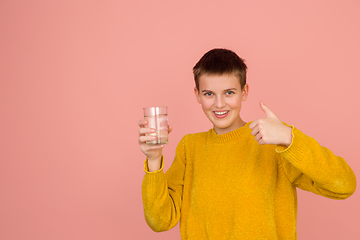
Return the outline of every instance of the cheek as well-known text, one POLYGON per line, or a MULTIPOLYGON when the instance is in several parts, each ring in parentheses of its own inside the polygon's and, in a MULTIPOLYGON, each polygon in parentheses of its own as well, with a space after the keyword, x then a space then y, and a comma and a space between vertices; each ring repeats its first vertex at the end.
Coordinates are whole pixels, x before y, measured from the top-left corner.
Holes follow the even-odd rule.
POLYGON ((241 99, 235 98, 231 98, 227 103, 231 108, 236 109, 241 107, 241 99))
POLYGON ((204 98, 202 99, 201 100, 202 109, 204 110, 210 110, 213 104, 213 101, 211 99, 207 99, 204 98))

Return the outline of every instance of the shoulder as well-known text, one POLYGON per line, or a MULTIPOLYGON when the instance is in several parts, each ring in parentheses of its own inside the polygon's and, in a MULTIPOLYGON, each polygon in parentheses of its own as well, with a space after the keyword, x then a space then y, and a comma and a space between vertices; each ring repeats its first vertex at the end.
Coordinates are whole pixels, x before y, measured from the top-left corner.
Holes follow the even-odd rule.
POLYGON ((185 141, 190 141, 190 142, 208 138, 208 137, 210 133, 211 129, 205 132, 202 132, 186 134, 183 138, 185 141))
POLYGON ((193 146, 197 144, 198 143, 205 141, 209 137, 211 129, 205 132, 192 133, 184 135, 181 140, 180 139, 179 145, 188 146, 193 146))

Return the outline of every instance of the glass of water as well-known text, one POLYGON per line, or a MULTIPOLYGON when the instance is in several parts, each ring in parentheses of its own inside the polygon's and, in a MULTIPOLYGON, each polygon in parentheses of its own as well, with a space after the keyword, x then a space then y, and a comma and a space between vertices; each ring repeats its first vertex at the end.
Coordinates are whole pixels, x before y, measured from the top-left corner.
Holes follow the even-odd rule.
POLYGON ((146 134, 146 136, 154 136, 157 138, 154 140, 150 141, 146 141, 146 144, 151 145, 160 145, 167 144, 168 142, 168 124, 167 107, 145 107, 144 110, 144 118, 148 123, 147 127, 155 129, 155 132, 146 134))

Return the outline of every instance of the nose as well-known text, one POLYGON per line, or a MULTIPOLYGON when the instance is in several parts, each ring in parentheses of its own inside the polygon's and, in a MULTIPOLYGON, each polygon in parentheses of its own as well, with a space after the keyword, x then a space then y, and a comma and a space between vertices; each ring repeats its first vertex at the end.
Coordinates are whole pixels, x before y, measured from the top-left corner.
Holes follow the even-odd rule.
POLYGON ((217 96, 215 102, 215 107, 220 109, 224 107, 225 107, 226 103, 225 105, 225 101, 223 97, 221 96, 217 96))

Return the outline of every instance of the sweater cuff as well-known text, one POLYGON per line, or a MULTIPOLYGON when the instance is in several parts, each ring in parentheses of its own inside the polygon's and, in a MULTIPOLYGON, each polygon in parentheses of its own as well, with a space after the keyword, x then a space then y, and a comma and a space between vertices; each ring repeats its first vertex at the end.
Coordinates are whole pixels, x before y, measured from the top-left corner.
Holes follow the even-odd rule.
POLYGON ((162 155, 160 169, 153 172, 150 172, 148 168, 148 158, 146 158, 146 160, 144 162, 144 169, 145 173, 151 174, 155 174, 163 171, 164 167, 164 158, 162 155))
POLYGON ((294 139, 294 131, 295 127, 293 125, 289 126, 290 125, 284 124, 292 128, 292 133, 291 131, 292 137, 292 141, 289 147, 288 147, 284 145, 276 145, 275 150, 278 153, 282 153, 286 151, 293 145, 294 139))
POLYGON ((284 146, 280 145, 276 146, 275 151, 280 154, 289 161, 296 165, 303 159, 304 154, 307 149, 307 147, 306 147, 309 142, 309 137, 293 126, 289 126, 292 127, 292 142, 289 147, 284 146))

